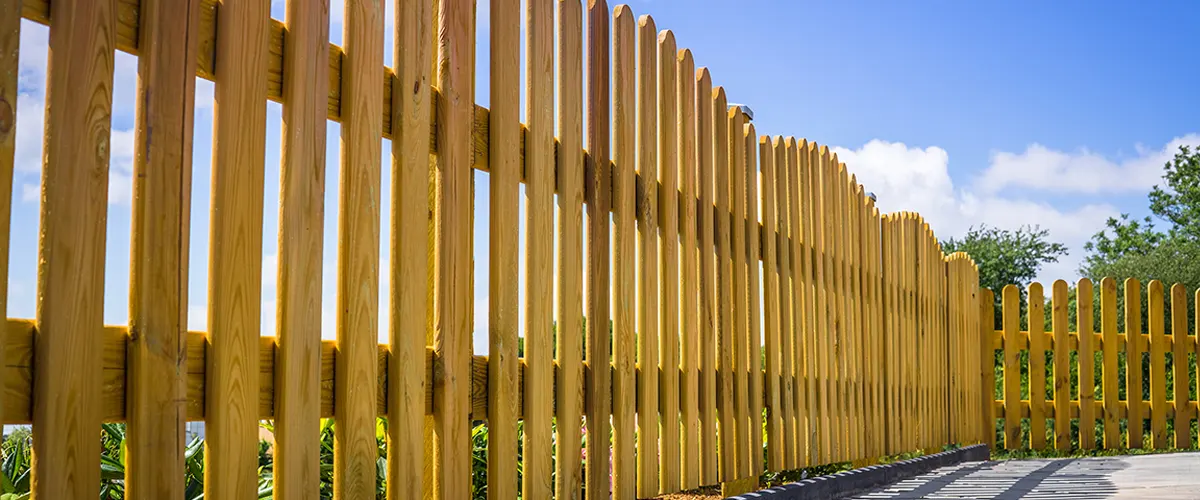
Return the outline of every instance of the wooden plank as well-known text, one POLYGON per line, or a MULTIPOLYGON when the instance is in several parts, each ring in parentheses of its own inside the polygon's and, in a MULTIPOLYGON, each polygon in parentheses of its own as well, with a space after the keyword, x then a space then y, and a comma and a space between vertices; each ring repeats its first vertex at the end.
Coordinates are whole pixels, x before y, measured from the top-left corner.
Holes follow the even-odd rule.
MULTIPOLYGON (((587 426, 586 452, 588 457, 608 457, 611 413, 609 360, 610 344, 606 330, 610 317, 609 296, 610 267, 609 256, 609 221, 611 186, 609 153, 610 143, 610 48, 609 9, 605 0, 588 0, 587 53, 588 60, 587 145, 591 154, 585 160, 585 191, 588 226, 587 242, 588 246, 586 316, 591 327, 587 329, 586 357, 591 368, 586 370, 588 391, 585 407, 587 426), (599 365, 605 369, 594 369, 599 365)), ((588 499, 607 498, 610 493, 610 473, 609 460, 588 460, 586 464, 586 486, 588 499)))
MULTIPOLYGON (((781 448, 781 468, 771 470, 793 470, 796 466, 794 404, 794 383, 792 375, 794 365, 795 343, 794 327, 795 323, 792 293, 791 258, 791 247, 784 242, 791 236, 791 209, 788 197, 789 172, 787 166, 786 145, 782 137, 777 136, 764 153, 764 163, 767 155, 774 155, 773 165, 776 176, 771 183, 763 182, 764 201, 768 191, 775 190, 775 206, 771 209, 777 211, 778 237, 771 239, 769 246, 777 248, 777 265, 768 269, 764 258, 764 272, 769 273, 776 272, 777 301, 779 309, 778 324, 780 341, 777 345, 781 359, 777 377, 784 377, 780 385, 779 404, 776 408, 781 418, 782 430, 779 436, 783 442, 781 448)), ((764 234, 771 235, 772 231, 764 229, 764 234)), ((765 217, 767 209, 765 203, 763 208, 765 217)), ((752 291, 758 287, 752 286, 752 291)))
POLYGON ((701 485, 700 473, 699 382, 698 294, 699 284, 696 236, 697 218, 696 192, 697 188, 697 167, 695 65, 691 50, 681 49, 677 55, 679 133, 681 220, 680 226, 682 254, 681 261, 683 268, 681 284, 682 305, 681 380, 680 389, 681 395, 682 443, 680 484, 683 489, 694 489, 701 485))
MULTIPOLYGON (((1101 332, 1104 340, 1102 347, 1102 373, 1104 448, 1109 449, 1119 449, 1121 445, 1121 436, 1119 424, 1118 369, 1117 320, 1116 281, 1107 277, 1101 280, 1101 332)), ((1033 337, 1031 330, 1031 342, 1033 337)))
POLYGON ((1006 338, 1004 346, 1004 383, 1005 421, 1005 449, 1021 449, 1021 433, 1019 412, 1008 410, 1020 402, 1020 348, 1013 342, 1008 341, 1016 336, 1020 328, 1020 302, 1019 290, 1013 285, 1006 285, 1003 290, 1002 302, 1003 308, 1003 328, 1006 338))
POLYGON ((849 374, 847 370, 848 346, 848 288, 847 283, 845 230, 846 218, 845 210, 846 206, 844 187, 846 183, 845 171, 835 154, 832 154, 828 166, 829 175, 826 180, 832 201, 829 208, 827 223, 832 225, 829 232, 832 244, 833 311, 834 333, 833 344, 833 368, 835 383, 834 394, 837 403, 834 407, 834 460, 838 462, 850 461, 852 438, 849 431, 850 416, 849 387, 849 374))
POLYGON ((887 416, 884 429, 886 446, 885 451, 887 455, 896 455, 899 448, 897 442, 897 419, 891 417, 897 413, 895 352, 897 352, 894 344, 896 315, 894 311, 894 300, 893 290, 895 270, 892 259, 893 251, 893 224, 891 215, 883 214, 880 227, 882 291, 881 301, 883 349, 888 355, 882 357, 884 384, 883 412, 887 416))
POLYGON ((818 463, 829 463, 833 460, 832 447, 833 404, 837 403, 833 396, 833 385, 831 356, 832 350, 832 326, 831 265, 826 243, 827 235, 830 229, 827 212, 829 202, 827 186, 828 151, 826 147, 813 144, 810 151, 811 169, 811 189, 814 201, 814 225, 816 252, 816 262, 815 285, 818 290, 816 307, 817 325, 817 352, 828 353, 824 356, 818 356, 818 377, 820 449, 818 463))
MULTIPOLYGON (((1069 450, 1071 445, 1070 419, 1062 417, 1068 413, 1071 400, 1070 361, 1067 345, 1069 334, 1068 316, 1069 312, 1068 295, 1068 284, 1062 280, 1056 280, 1052 287, 1052 326, 1055 342, 1053 354, 1054 378, 1055 438, 1055 449, 1062 451, 1069 450)), ((986 320, 981 321, 985 329, 991 329, 986 320)), ((984 385, 985 393, 989 386, 984 385)))
POLYGON ((227 0, 221 4, 222 14, 217 21, 222 36, 216 39, 216 72, 223 80, 215 86, 215 101, 221 103, 214 113, 214 147, 211 195, 208 315, 210 334, 206 390, 206 399, 223 402, 210 408, 206 415, 205 498, 245 498, 257 492, 257 408, 259 360, 258 354, 260 302, 245 298, 260 296, 266 108, 266 91, 269 7, 261 2, 227 0))
POLYGON ((1185 285, 1178 283, 1171 286, 1171 308, 1173 351, 1173 358, 1174 432, 1174 449, 1191 449, 1190 429, 1191 414, 1189 400, 1190 385, 1189 376, 1189 355, 1196 350, 1188 337, 1188 318, 1187 289, 1185 285))
MULTIPOLYGON (((199 1, 185 0, 169 4, 148 3, 143 6, 142 36, 148 45, 138 61, 140 82, 134 150, 145 152, 134 157, 133 220, 130 272, 130 333, 128 348, 127 441, 125 480, 127 498, 178 498, 184 491, 185 358, 187 301, 188 231, 190 216, 192 123, 194 108, 196 29, 199 1)), ((0 189, 5 212, 0 216, 0 232, 5 240, 0 246, 0 255, 7 263, 12 156, 0 154, 0 163, 6 163, 0 189)), ((16 22, 17 7, 12 6, 12 19, 16 22)), ((7 283, 7 266, 0 273, 7 283)), ((0 308, 7 303, 0 297, 0 308)))
POLYGON ((432 24, 435 12, 431 0, 398 2, 396 10, 393 55, 398 85, 392 86, 392 204, 391 208, 389 345, 392 357, 386 371, 387 375, 388 457, 387 482, 391 499, 400 498, 422 485, 427 464, 432 464, 432 457, 425 454, 425 394, 432 391, 431 374, 419 360, 425 355, 427 337, 433 329, 427 327, 427 319, 433 311, 427 296, 433 289, 428 285, 436 270, 430 257, 429 216, 432 205, 429 194, 432 187, 427 132, 433 104, 426 89, 431 85, 435 33, 432 24))
POLYGON ((788 187, 793 220, 791 244, 794 283, 793 308, 798 312, 792 375, 794 379, 794 418, 796 422, 796 468, 808 466, 811 462, 809 457, 812 423, 812 403, 815 399, 813 393, 811 368, 814 363, 810 357, 817 353, 811 345, 813 332, 811 248, 812 248, 810 205, 811 199, 805 195, 808 183, 807 164, 809 158, 807 141, 803 140, 798 143, 790 137, 787 144, 788 167, 792 179, 788 187))
POLYGON ((1148 290, 1148 320, 1150 364, 1150 416, 1153 448, 1158 449, 1167 449, 1166 428, 1165 366, 1164 309, 1163 285, 1159 280, 1154 280, 1149 283, 1148 290))
MULTIPOLYGON (((336 326, 338 349, 342 362, 335 365, 335 407, 334 493, 340 498, 363 498, 375 493, 375 465, 378 453, 374 430, 377 365, 374 361, 378 342, 378 295, 381 171, 382 125, 375 112, 383 103, 383 88, 378 83, 378 63, 383 57, 383 6, 364 0, 347 1, 343 37, 346 43, 343 65, 342 91, 346 99, 342 111, 344 121, 341 128, 341 163, 339 177, 337 304, 336 326)), ((493 133, 500 133, 504 126, 492 127, 493 133)), ((505 116, 502 109, 497 118, 505 116)))
POLYGON ((1044 330, 1045 320, 1044 309, 1045 305, 1042 284, 1034 282, 1027 287, 1027 322, 1030 334, 1028 385, 1031 408, 1030 427, 1030 448, 1034 450, 1041 450, 1045 448, 1046 426, 1046 418, 1044 414, 1045 402, 1045 359, 1044 330))
POLYGON ((716 297, 717 279, 715 264, 714 231, 714 179, 713 98, 711 77, 706 67, 696 71, 696 100, 697 154, 699 173, 699 198, 700 300, 699 304, 700 310, 700 417, 701 449, 700 453, 701 485, 718 483, 716 417, 718 405, 716 368, 717 324, 718 318, 716 297))
MULTIPOLYGON (((0 262, 9 262, 9 257, 11 234, 12 186, 15 162, 16 120, 17 115, 19 71, 5 71, 0 78, 0 262)), ((19 69, 21 14, 23 0, 0 0, 0 67, 19 69)), ((6 285, 0 291, 0 311, 7 311, 8 290, 6 285)), ((2 265, 0 269, 0 282, 8 283, 8 265, 2 265)), ((4 359, 7 349, 6 343, 0 340, 0 359, 4 359)), ((0 397, 0 416, 4 413, 7 402, 7 397, 0 397)), ((0 388, 7 381, 0 376, 0 388)), ((187 11, 181 18, 187 19, 187 14, 195 11, 187 11)))
MULTIPOLYGON (((550 498, 553 494, 552 471, 553 447, 554 321, 553 298, 554 274, 555 122, 554 107, 554 2, 550 0, 527 1, 526 32, 526 119, 529 131, 525 134, 525 176, 528 181, 525 189, 527 217, 526 232, 525 361, 528 367, 523 391, 532 397, 525 398, 522 457, 522 498, 550 498)), ((632 372, 632 363, 627 370, 632 372)))
POLYGON ((784 415, 781 381, 782 358, 787 356, 782 344, 782 337, 780 329, 780 278, 776 261, 776 230, 775 196, 775 157, 770 137, 764 135, 759 140, 760 164, 762 175, 764 236, 769 239, 763 246, 764 289, 765 293, 764 314, 766 341, 766 360, 768 415, 766 428, 767 438, 767 468, 775 472, 788 469, 785 455, 791 450, 784 443, 783 419, 792 415, 784 415))
POLYGON ((1078 426, 1079 432, 1079 441, 1081 449, 1095 449, 1095 436, 1094 425, 1095 421, 1094 404, 1095 399, 1094 382, 1094 349, 1093 334, 1094 330, 1093 321, 1093 286, 1090 280, 1085 278, 1079 280, 1076 291, 1077 319, 1077 332, 1079 340, 1078 361, 1080 414, 1078 426))
MULTIPOLYGON (((639 364, 644 373, 657 366, 659 355, 659 329, 658 214, 659 208, 657 182, 648 182, 658 178, 657 97, 657 67, 658 63, 657 32, 652 16, 643 16, 639 19, 638 90, 638 172, 644 181, 639 190, 638 216, 640 273, 638 294, 639 320, 638 354, 639 364)), ((659 489, 658 468, 658 424, 659 377, 646 376, 638 379, 638 435, 637 452, 638 496, 645 498, 657 495, 659 489)))
POLYGON ((762 313, 760 290, 760 260, 763 244, 758 202, 758 170, 756 158, 756 142, 757 138, 753 125, 747 120, 744 129, 744 151, 746 165, 747 245, 748 331, 748 348, 749 370, 748 390, 750 425, 750 474, 756 477, 762 474, 765 464, 762 455, 764 449, 763 436, 764 388, 762 358, 762 326, 760 320, 762 313))
MULTIPOLYGON (((275 376, 275 411, 274 432, 276 455, 273 472, 275 498, 316 498, 320 481, 320 444, 316 438, 320 424, 320 372, 322 268, 326 154, 326 97, 329 84, 327 59, 329 31, 329 9, 311 8, 310 3, 293 1, 287 8, 289 42, 284 48, 284 59, 289 71, 282 90, 284 96, 281 170, 278 288, 277 354, 275 376)), ((194 70, 185 75, 192 82, 194 70)))
POLYGON ((736 423, 735 452, 738 479, 752 475, 749 455, 750 445, 748 375, 748 320, 747 251, 746 182, 743 129, 745 117, 738 107, 731 107, 726 113, 729 124, 729 160, 731 173, 732 255, 732 291, 734 386, 734 414, 736 423))
POLYGON ((719 412, 719 478, 723 483, 738 479, 736 468, 735 440, 736 430, 733 397, 734 392, 733 299, 731 244, 730 190, 730 178, 731 158, 729 154, 730 136, 726 97, 723 87, 716 87, 713 91, 714 95, 712 111, 713 126, 717 227, 717 261, 719 318, 718 329, 718 351, 717 355, 719 412))
POLYGON ((679 490, 680 447, 679 438, 679 332, 680 328, 679 309, 679 208, 678 186, 679 182, 677 73, 674 62, 676 55, 676 43, 672 31, 664 30, 658 34, 659 81, 658 120, 659 156, 659 188, 660 288, 659 372, 660 382, 659 405, 661 428, 659 467, 660 473, 660 493, 672 493, 679 490))
POLYGON ((614 16, 613 41, 614 74, 613 85, 614 112, 613 221, 615 226, 614 265, 614 282, 613 362, 616 374, 613 383, 613 470, 614 498, 636 498, 637 472, 635 459, 636 397, 635 375, 637 347, 637 302, 636 198, 634 177, 636 160, 636 53, 635 40, 636 32, 634 14, 627 5, 617 6, 614 16))
POLYGON ((582 139, 582 8, 579 0, 558 1, 558 94, 557 111, 561 144, 556 158, 558 219, 557 240, 559 258, 557 276, 556 359, 559 369, 556 386, 555 467, 555 498, 579 497, 582 490, 581 433, 581 418, 583 411, 583 372, 582 247, 583 160, 582 139))
MULTIPOLYGON (((1141 342, 1126 342, 1126 361, 1127 448, 1144 448, 1143 430, 1144 426, 1143 381, 1142 361, 1144 350, 1141 342)), ((1124 308, 1125 334, 1127 338, 1140 338, 1142 330, 1141 307, 1142 303, 1141 286, 1136 278, 1127 278, 1124 282, 1124 308)))
POLYGON ((440 500, 465 498, 471 495, 471 484, 463 479, 469 475, 471 457, 470 424, 470 372, 473 314, 471 276, 473 245, 471 168, 472 146, 469 140, 473 95, 474 41, 472 0, 440 0, 438 7, 438 87, 441 91, 437 109, 439 151, 434 168, 437 194, 433 208, 436 235, 434 289, 434 404, 433 497, 440 500))
POLYGON ((858 252, 859 226, 860 190, 854 175, 850 175, 846 168, 849 179, 845 189, 845 203, 846 223, 844 227, 847 277, 847 324, 848 342, 846 352, 848 370, 851 418, 849 419, 851 439, 851 460, 860 461, 865 458, 865 443, 867 431, 864 421, 863 380, 862 356, 863 350, 861 306, 862 300, 861 278, 859 274, 861 267, 858 252))
POLYGON ((99 492, 99 445, 95 432, 100 422, 99 401, 99 359, 92 355, 99 347, 98 331, 102 328, 110 121, 112 103, 115 11, 111 2, 78 2, 66 0, 53 3, 50 13, 56 22, 49 35, 50 58, 46 79, 46 105, 37 290, 37 326, 33 399, 33 452, 37 459, 32 465, 32 494, 39 498, 95 498, 99 492))

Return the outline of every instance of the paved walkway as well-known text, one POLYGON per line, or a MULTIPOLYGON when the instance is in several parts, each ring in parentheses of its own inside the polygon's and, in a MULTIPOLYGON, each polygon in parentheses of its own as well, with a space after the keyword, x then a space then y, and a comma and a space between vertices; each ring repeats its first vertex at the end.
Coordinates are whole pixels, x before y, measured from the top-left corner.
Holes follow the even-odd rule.
POLYGON ((928 474, 894 484, 855 498, 864 499, 982 499, 1005 500, 1026 498, 1064 500, 1135 499, 1200 500, 1200 453, 1175 453, 1170 454, 1072 459, 1017 460, 998 462, 969 462, 936 470, 928 474))

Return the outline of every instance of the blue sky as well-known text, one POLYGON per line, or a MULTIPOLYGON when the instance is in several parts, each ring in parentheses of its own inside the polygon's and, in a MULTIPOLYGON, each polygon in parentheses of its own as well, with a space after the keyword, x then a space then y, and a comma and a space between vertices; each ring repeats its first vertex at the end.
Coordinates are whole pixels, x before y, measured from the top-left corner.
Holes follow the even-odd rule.
MULTIPOLYGON (((1190 62, 1200 41, 1200 3, 1179 1, 1138 4, 1119 2, 857 2, 633 0, 634 13, 654 15, 658 28, 674 30, 679 46, 692 49, 698 66, 707 66, 733 102, 751 105, 759 133, 793 135, 833 146, 886 210, 915 210, 925 214, 941 237, 961 235, 973 223, 1004 227, 1039 223, 1072 250, 1068 258, 1043 270, 1041 279, 1074 278, 1084 242, 1111 216, 1124 212, 1145 215, 1145 196, 1178 144, 1200 144, 1200 69, 1190 62)), ((25 21, 22 26, 17 148, 8 316, 29 318, 35 312, 38 201, 47 29, 25 21)), ((137 59, 119 52, 115 78, 105 309, 106 323, 127 322, 131 163, 137 59)), ((197 87, 189 327, 204 329, 212 118, 212 84, 202 80, 197 87)), ((274 333, 280 106, 268 104, 262 331, 274 333)), ((338 126, 330 122, 327 155, 324 336, 332 339, 335 308, 338 126)), ((476 352, 486 351, 487 271, 487 178, 477 174, 476 275, 476 352)), ((487 105, 487 5, 479 5, 477 102, 487 105)), ((332 0, 332 42, 341 43, 342 0, 332 0)), ((384 142, 382 203, 389 204, 388 144, 384 142)), ((387 210, 382 223, 381 269, 387 269, 387 210)), ((389 6, 385 62, 391 61, 391 10, 389 6)), ((387 307, 387 274, 381 277, 381 307, 387 307)), ((284 19, 283 1, 275 0, 272 16, 284 19)), ((379 334, 386 336, 386 317, 381 313, 379 334)))

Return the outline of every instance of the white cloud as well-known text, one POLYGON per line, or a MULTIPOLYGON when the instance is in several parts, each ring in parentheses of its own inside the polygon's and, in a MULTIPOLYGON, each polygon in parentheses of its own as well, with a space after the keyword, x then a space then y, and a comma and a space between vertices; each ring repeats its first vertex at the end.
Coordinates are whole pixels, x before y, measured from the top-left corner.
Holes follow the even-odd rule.
MULTIPOLYGON (((1070 253, 1055 264, 1044 266, 1039 279, 1073 278, 1076 270, 1083 257, 1083 245, 1103 224, 1106 219, 1119 213, 1117 208, 1105 202, 1084 200, 1071 206, 1053 205, 1042 200, 1045 191, 1027 194, 979 188, 979 181, 966 188, 956 186, 949 173, 949 153, 940 147, 919 148, 880 140, 872 140, 858 149, 832 148, 866 189, 877 194, 879 209, 887 211, 916 211, 923 215, 940 238, 960 236, 972 226, 983 224, 996 227, 1014 229, 1024 225, 1038 225, 1050 231, 1051 238, 1067 245, 1070 253)), ((1136 164, 1157 162, 1155 154, 1162 154, 1160 149, 1126 163, 1136 164)), ((1071 187, 1048 184, 1044 189, 1071 192, 1071 187)), ((994 162, 984 173, 1001 168, 994 162)), ((993 157, 1009 158, 1001 154, 993 157)))
POLYGON ((1148 150, 1140 144, 1135 147, 1137 156, 1114 160, 1087 149, 1070 152, 1057 151, 1036 143, 1031 145, 1023 153, 993 152, 990 164, 976 182, 976 190, 983 192, 998 192, 1007 188, 1023 188, 1062 193, 1134 193, 1146 191, 1160 181, 1163 165, 1170 160, 1181 145, 1200 146, 1200 135, 1190 134, 1172 140, 1159 150, 1148 150))

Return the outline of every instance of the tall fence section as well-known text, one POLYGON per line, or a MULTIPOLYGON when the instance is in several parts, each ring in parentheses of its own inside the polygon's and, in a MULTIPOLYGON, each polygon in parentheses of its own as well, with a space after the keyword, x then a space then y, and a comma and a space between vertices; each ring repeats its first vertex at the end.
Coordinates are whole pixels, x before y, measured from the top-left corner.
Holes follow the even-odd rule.
POLYGON ((1190 319, 1188 290, 1178 283, 1170 288, 1168 298, 1161 282, 1151 280, 1144 289, 1137 279, 1127 279, 1119 286, 1113 278, 1104 278, 1097 289, 1090 280, 1082 279, 1072 288, 1064 281, 1055 281, 1048 295, 1040 283, 1032 283, 1024 293, 1012 284, 1003 289, 999 311, 994 310, 992 292, 985 290, 980 304, 985 318, 998 317, 1001 328, 993 332, 992 320, 980 323, 986 333, 992 333, 993 343, 983 345, 982 357, 987 363, 985 387, 996 387, 998 394, 982 413, 989 443, 1009 449, 1056 450, 1195 448, 1196 388, 1196 336, 1188 333, 1190 319))
MULTIPOLYGON (((50 27, 36 319, 9 319, 3 339, 3 422, 32 424, 34 499, 96 498, 100 472, 98 431, 102 421, 127 423, 126 492, 129 498, 179 498, 183 495, 185 421, 205 421, 205 499, 257 498, 259 420, 274 424, 274 498, 315 498, 320 480, 319 421, 334 418, 333 490, 339 498, 373 498, 376 493, 376 418, 385 416, 387 498, 470 498, 473 420, 488 425, 487 485, 489 498, 633 498, 755 478, 762 473, 839 462, 869 463, 888 455, 987 441, 985 355, 978 349, 983 314, 976 265, 964 254, 945 255, 924 219, 912 213, 883 214, 829 148, 803 139, 761 136, 708 73, 649 17, 593 0, 492 0, 489 19, 476 18, 473 0, 394 0, 394 63, 382 68, 385 8, 380 1, 346 0, 343 47, 329 45, 329 11, 322 1, 288 0, 286 21, 272 20, 266 0, 0 0, 0 193, 6 211, 11 201, 14 126, 16 63, 21 17, 50 27), (105 227, 115 50, 139 56, 129 325, 103 326, 105 227), (208 255, 189 255, 195 75, 216 82, 208 255), (337 231, 336 340, 321 339, 322 241, 337 231), (279 238, 277 331, 260 332, 263 238, 279 238), (474 260, 489 262, 488 356, 472 355, 474 260), (186 332, 188 262, 208 260, 207 332, 186 332), (281 103, 283 115, 280 187, 264 185, 267 99, 281 103), (323 207, 327 121, 341 123, 339 206, 323 207), (488 255, 474 254, 474 170, 488 174, 488 255), (382 209, 390 210, 390 268, 379 268, 382 209), (390 327, 379 332, 380 276, 390 279, 390 327), (489 54, 475 54, 477 23, 490 26, 489 54), (279 210, 279 235, 263 234, 263 211, 279 210), (391 168, 391 206, 381 207, 381 171, 391 168), (473 105, 474 88, 487 79, 491 109, 473 105), (264 207, 265 189, 280 189, 280 207, 264 207), (490 57, 490 75, 475 75, 476 57, 490 57), (326 209, 338 210, 338 228, 323 226, 326 209), (380 162, 383 138, 391 140, 391 165, 380 162)), ((1106 328, 1103 341, 1080 336, 1079 348, 1117 349, 1106 328)), ((1161 327, 1151 331, 1151 352, 1163 350, 1161 327)), ((5 211, 2 249, 12 240, 5 211)))

